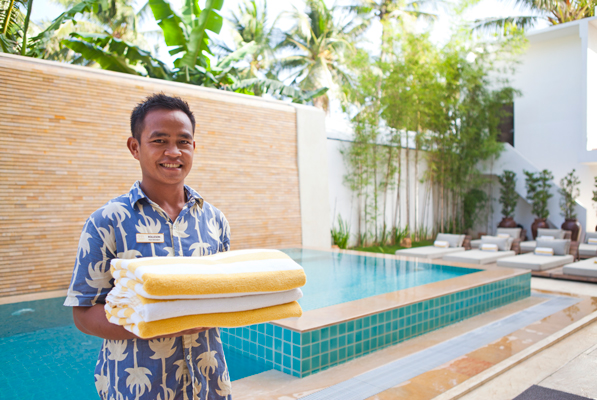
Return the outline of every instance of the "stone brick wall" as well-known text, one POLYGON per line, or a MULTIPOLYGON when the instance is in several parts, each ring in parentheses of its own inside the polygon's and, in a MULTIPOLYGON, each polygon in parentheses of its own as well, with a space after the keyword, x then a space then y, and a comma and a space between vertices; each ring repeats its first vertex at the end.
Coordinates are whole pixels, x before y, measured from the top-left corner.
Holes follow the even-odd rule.
POLYGON ((131 109, 149 94, 157 92, 180 96, 188 101, 197 119, 195 138, 197 145, 193 170, 185 182, 193 187, 208 201, 224 212, 231 225, 233 249, 264 247, 281 248, 301 245, 301 221, 298 179, 296 109, 284 103, 187 85, 20 57, 0 54, 0 297, 67 288, 69 283, 81 228, 88 215, 113 197, 127 192, 136 179, 140 179, 140 169, 126 148, 126 139, 130 135, 129 118, 131 109))

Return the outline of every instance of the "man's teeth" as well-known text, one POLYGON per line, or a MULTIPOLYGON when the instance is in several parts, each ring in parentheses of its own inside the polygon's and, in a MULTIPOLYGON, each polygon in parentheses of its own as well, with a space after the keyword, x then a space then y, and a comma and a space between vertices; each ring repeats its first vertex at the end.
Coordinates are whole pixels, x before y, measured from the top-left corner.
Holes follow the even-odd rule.
POLYGON ((177 168, 181 167, 181 164, 162 164, 164 167, 169 168, 177 168))

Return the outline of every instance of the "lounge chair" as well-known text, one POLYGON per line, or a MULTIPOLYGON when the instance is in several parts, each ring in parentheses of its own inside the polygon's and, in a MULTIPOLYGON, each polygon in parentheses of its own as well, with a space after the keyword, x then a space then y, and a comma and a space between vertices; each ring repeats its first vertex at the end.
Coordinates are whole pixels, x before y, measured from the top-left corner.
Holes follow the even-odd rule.
MULTIPOLYGON (((507 235, 513 239, 511 250, 518 254, 520 251, 520 243, 525 239, 526 235, 526 230, 521 228, 497 228, 496 235, 494 236, 503 236, 507 235)), ((471 249, 477 249, 480 247, 482 239, 471 240, 471 249)))
POLYGON ((398 250, 394 253, 397 255, 430 259, 441 258, 447 254, 457 252, 462 252, 466 249, 463 245, 466 235, 444 234, 441 233, 437 235, 434 246, 428 246, 406 249, 398 250), (441 247, 437 244, 440 242, 447 242, 450 247, 441 247))
POLYGON ((462 252, 458 252, 454 254, 444 255, 443 260, 448 261, 459 262, 473 264, 486 264, 495 263, 497 260, 502 258, 516 255, 515 251, 510 250, 513 241, 512 237, 483 236, 480 245, 481 248, 462 252))
POLYGON ((586 232, 584 237, 583 243, 579 244, 578 252, 579 254, 579 258, 584 259, 597 256, 597 244, 593 244, 589 243, 589 240, 593 241, 597 240, 597 232, 586 232))
MULTIPOLYGON (((559 229, 547 229, 539 228, 537 231, 537 238, 548 237, 555 239, 571 239, 571 232, 559 229)), ((531 241, 525 241, 520 243, 520 253, 526 253, 533 252, 537 244, 536 240, 531 241)))
POLYGON ((574 275, 589 277, 593 277, 597 278, 597 257, 593 257, 582 261, 568 264, 563 267, 563 274, 574 275))
POLYGON ((541 239, 537 238, 536 247, 534 253, 523 254, 511 257, 502 258, 497 261, 497 265, 503 267, 530 269, 534 271, 541 271, 555 268, 574 262, 575 256, 568 254, 570 250, 570 239, 541 239), (540 254, 544 249, 551 249, 554 255, 544 255, 540 254))

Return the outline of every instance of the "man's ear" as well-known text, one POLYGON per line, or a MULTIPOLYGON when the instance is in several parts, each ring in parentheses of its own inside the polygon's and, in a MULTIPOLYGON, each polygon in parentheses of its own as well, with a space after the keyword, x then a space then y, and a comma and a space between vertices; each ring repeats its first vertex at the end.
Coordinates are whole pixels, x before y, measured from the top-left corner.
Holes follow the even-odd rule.
POLYGON ((139 149, 140 145, 136 138, 130 136, 127 140, 127 146, 129 150, 133 157, 137 160, 139 160, 139 149))

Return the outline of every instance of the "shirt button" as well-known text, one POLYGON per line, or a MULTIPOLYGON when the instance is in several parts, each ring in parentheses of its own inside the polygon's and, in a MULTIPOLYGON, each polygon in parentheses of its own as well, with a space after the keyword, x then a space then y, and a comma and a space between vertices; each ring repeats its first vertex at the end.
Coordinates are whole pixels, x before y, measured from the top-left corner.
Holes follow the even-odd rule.
POLYGON ((191 355, 189 355, 191 354, 187 355, 186 359, 187 357, 187 361, 188 359, 190 362, 191 358, 191 355))

